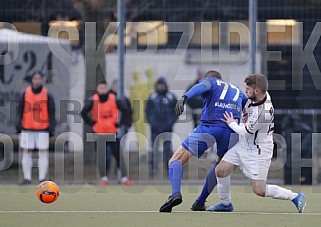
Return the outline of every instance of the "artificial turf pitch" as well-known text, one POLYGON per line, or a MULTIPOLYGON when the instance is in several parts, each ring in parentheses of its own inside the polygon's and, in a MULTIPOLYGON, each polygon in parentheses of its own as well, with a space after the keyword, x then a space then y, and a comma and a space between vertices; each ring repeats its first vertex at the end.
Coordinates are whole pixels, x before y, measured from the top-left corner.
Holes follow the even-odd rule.
MULTIPOLYGON (((307 198, 307 205, 303 214, 298 214, 294 205, 289 201, 276 200, 269 198, 260 198, 254 195, 248 186, 232 186, 232 198, 235 211, 231 213, 192 212, 190 208, 202 187, 184 185, 182 189, 183 197, 183 203, 173 209, 173 213, 159 213, 158 209, 167 198, 170 191, 170 185, 138 185, 130 187, 115 185, 110 185, 105 187, 85 185, 64 185, 60 187, 61 193, 59 198, 54 204, 44 204, 37 200, 35 192, 36 185, 23 186, 11 185, 0 185, 0 227, 20 226, 90 226, 106 226, 110 227, 119 226, 142 227, 195 226, 244 226, 248 227, 255 226, 287 226, 291 227, 296 226, 300 227, 321 226, 321 193, 320 186, 309 186, 291 187, 291 189, 303 191, 307 198)), ((208 198, 208 205, 216 204, 219 200, 216 191, 208 198)))

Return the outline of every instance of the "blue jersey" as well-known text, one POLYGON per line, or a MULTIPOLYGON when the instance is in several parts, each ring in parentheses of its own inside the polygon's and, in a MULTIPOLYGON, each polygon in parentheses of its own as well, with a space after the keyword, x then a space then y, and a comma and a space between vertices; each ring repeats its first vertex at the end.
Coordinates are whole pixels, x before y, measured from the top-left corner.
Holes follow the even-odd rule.
POLYGON ((201 95, 203 100, 203 106, 201 120, 202 124, 209 125, 214 125, 225 127, 229 127, 221 120, 225 118, 223 115, 225 111, 233 113, 234 118, 240 120, 243 107, 244 107, 247 101, 246 95, 235 86, 229 83, 224 82, 221 80, 213 78, 203 78, 199 83, 195 85, 185 94, 188 99, 193 97, 196 95, 201 95))
POLYGON ((187 98, 191 98, 197 95, 201 95, 203 100, 203 107, 201 119, 202 124, 196 127, 192 133, 183 141, 182 146, 193 154, 198 157, 202 156, 203 154, 208 148, 213 146, 216 141, 217 145, 217 155, 222 158, 227 151, 227 150, 237 142, 238 136, 239 135, 233 136, 233 130, 229 128, 227 124, 223 121, 224 117, 224 112, 226 111, 233 114, 234 118, 239 119, 241 118, 241 112, 247 101, 246 95, 236 87, 233 85, 214 78, 204 78, 197 84, 192 87, 185 95, 187 98))

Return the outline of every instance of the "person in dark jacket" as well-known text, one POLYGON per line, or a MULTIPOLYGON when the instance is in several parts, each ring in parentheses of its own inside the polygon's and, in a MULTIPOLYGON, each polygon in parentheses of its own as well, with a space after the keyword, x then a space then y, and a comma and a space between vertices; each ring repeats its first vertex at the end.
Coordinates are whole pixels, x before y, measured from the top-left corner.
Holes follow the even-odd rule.
POLYGON ((24 178, 22 184, 31 184, 32 172, 32 152, 35 148, 39 150, 38 166, 39 170, 39 182, 45 181, 49 165, 49 137, 54 135, 55 123, 55 108, 54 99, 45 86, 43 86, 43 74, 40 72, 34 72, 31 78, 31 85, 27 87, 25 91, 22 95, 17 110, 17 120, 16 129, 17 133, 20 133, 20 146, 23 150, 22 160, 21 161, 24 178))
MULTIPOLYGON (((123 130, 122 135, 119 135, 120 138, 127 133, 129 129, 132 125, 133 119, 132 115, 133 113, 131 105, 129 99, 124 95, 122 100, 120 100, 117 98, 117 104, 120 111, 120 118, 117 126, 123 130)), ((117 97, 117 91, 118 93, 119 87, 119 82, 117 79, 112 82, 111 90, 109 92, 113 94, 117 97)))
MULTIPOLYGON (((100 81, 97 87, 97 91, 86 103, 81 112, 81 115, 85 122, 87 124, 91 126, 93 131, 97 137, 97 142, 101 139, 105 139, 104 136, 118 133, 117 125, 118 119, 118 108, 116 99, 115 95, 108 91, 108 84, 104 81, 100 81)), ((121 163, 123 160, 120 155, 120 139, 116 137, 116 141, 110 141, 106 142, 106 149, 101 149, 96 142, 97 148, 97 152, 98 170, 101 178, 100 185, 108 185, 108 175, 110 164, 110 150, 116 161, 118 169, 121 169, 121 174, 122 176, 121 183, 125 185, 133 185, 134 183, 127 178, 126 173, 127 173, 125 163, 121 163)))
POLYGON ((163 160, 165 164, 167 169, 168 162, 172 154, 171 134, 173 130, 173 126, 177 118, 175 112, 175 107, 177 100, 176 96, 168 90, 168 86, 164 77, 160 77, 157 81, 155 85, 155 90, 149 97, 145 107, 145 112, 147 121, 150 125, 151 133, 152 150, 151 155, 151 163, 150 176, 156 176, 158 171, 159 153, 158 148, 161 142, 163 142, 163 160))

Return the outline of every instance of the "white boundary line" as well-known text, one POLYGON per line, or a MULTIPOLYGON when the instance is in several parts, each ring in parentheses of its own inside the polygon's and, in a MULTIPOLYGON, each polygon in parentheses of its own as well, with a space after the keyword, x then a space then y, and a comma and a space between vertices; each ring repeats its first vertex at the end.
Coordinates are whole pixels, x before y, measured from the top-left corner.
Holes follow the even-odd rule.
MULTIPOLYGON (((67 211, 59 210, 53 210, 47 211, 39 210, 41 211, 35 210, 12 210, 14 211, 7 210, 9 211, 0 210, 0 214, 29 213, 160 213, 157 211, 124 211, 98 210, 94 211, 90 210, 78 210, 80 211, 74 210, 65 210, 67 211)), ((226 214, 230 215, 237 214, 245 214, 266 215, 295 215, 314 216, 321 216, 321 213, 300 213, 302 214, 296 213, 281 213, 261 212, 205 212, 185 211, 175 211, 172 213, 181 213, 208 214, 212 215, 219 214, 226 214)))

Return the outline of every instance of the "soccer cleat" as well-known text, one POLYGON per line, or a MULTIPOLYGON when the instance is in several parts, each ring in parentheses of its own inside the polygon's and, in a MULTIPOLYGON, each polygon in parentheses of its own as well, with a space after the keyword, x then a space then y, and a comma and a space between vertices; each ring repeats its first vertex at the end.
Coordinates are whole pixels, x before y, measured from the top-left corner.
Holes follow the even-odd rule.
POLYGON ((99 184, 101 186, 107 186, 108 184, 108 180, 101 180, 99 184))
POLYGON ((122 180, 122 184, 127 186, 131 186, 136 184, 132 181, 128 179, 123 181, 122 180))
POLYGON ((18 184, 23 185, 28 185, 32 183, 31 180, 25 179, 20 183, 18 184))
POLYGON ((234 208, 233 207, 232 203, 228 204, 230 205, 225 205, 221 203, 219 204, 218 204, 214 206, 209 207, 206 209, 207 211, 216 212, 232 212, 234 208))
POLYGON ((175 194, 170 196, 169 197, 166 201, 160 208, 159 212, 171 212, 173 207, 178 205, 182 203, 182 196, 180 192, 179 192, 175 194))
POLYGON ((191 208, 191 210, 196 211, 205 211, 206 209, 206 208, 205 204, 200 203, 197 199, 193 204, 191 208))
POLYGON ((303 213, 304 209, 306 205, 305 196, 303 193, 298 193, 298 196, 292 200, 292 201, 298 210, 299 213, 303 213))

